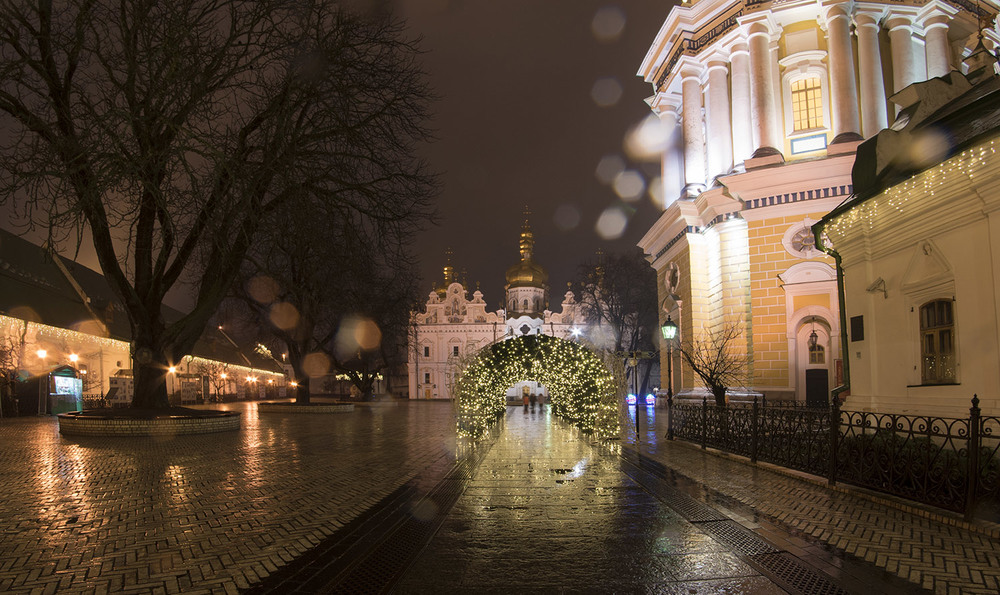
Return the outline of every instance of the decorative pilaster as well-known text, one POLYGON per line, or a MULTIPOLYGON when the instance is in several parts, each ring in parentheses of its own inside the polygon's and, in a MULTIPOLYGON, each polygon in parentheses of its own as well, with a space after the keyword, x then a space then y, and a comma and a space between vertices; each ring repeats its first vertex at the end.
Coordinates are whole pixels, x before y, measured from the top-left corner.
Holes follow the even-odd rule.
POLYGON ((860 93, 861 103, 862 133, 865 138, 870 138, 887 127, 887 108, 881 57, 878 38, 881 13, 857 12, 854 17, 858 42, 859 57, 858 62, 861 86, 860 93))
POLYGON ((850 17, 843 3, 831 7, 827 13, 827 19, 832 111, 834 138, 833 142, 855 140, 859 140, 861 127, 859 119, 857 91, 852 44, 850 36, 850 17))
POLYGON ((708 100, 706 117, 708 137, 713 141, 708 144, 708 181, 713 180, 716 176, 728 173, 733 168, 733 152, 732 148, 729 91, 727 62, 723 56, 717 54, 708 60, 707 92, 708 100))
POLYGON ((750 65, 748 45, 744 42, 735 44, 730 54, 731 66, 730 73, 732 101, 732 135, 733 159, 735 163, 741 163, 750 158, 754 149, 753 132, 751 124, 750 95, 750 65))

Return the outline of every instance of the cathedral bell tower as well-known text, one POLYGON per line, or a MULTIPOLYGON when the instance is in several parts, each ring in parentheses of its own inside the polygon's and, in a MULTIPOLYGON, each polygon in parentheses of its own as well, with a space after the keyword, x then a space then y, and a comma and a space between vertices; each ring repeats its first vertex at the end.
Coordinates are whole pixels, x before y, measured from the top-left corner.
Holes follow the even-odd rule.
POLYGON ((538 334, 541 330, 544 314, 548 304, 548 275, 544 268, 533 260, 534 239, 528 219, 530 213, 526 210, 519 241, 520 261, 506 271, 505 302, 508 332, 515 336, 530 334, 538 334))

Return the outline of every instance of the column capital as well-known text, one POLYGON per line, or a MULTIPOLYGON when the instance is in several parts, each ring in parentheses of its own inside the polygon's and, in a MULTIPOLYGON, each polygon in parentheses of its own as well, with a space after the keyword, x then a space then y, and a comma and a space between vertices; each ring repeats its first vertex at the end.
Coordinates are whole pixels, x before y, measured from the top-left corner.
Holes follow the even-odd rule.
POLYGON ((714 70, 721 69, 727 73, 728 73, 730 58, 729 54, 724 53, 720 51, 716 51, 705 59, 706 69, 709 73, 714 70))
POLYGON ((677 63, 674 67, 674 71, 678 73, 682 82, 693 78, 700 81, 706 71, 704 65, 693 57, 684 55, 680 57, 677 63))
POLYGON ((730 62, 734 56, 739 55, 744 55, 749 56, 749 48, 748 44, 746 40, 741 39, 733 43, 729 50, 730 62))
POLYGON ((870 27, 879 28, 879 24, 886 14, 886 9, 882 7, 875 8, 873 7, 857 7, 853 16, 854 23, 857 28, 870 27))
POLYGON ((914 25, 914 15, 910 13, 901 13, 891 9, 885 18, 885 27, 891 32, 903 29, 907 29, 912 32, 914 25))
POLYGON ((770 12, 763 13, 754 13, 737 18, 739 23, 744 32, 747 39, 760 35, 766 35, 769 41, 778 39, 783 28, 778 24, 770 12))
POLYGON ((846 0, 830 0, 822 3, 822 6, 825 10, 825 17, 827 21, 839 18, 846 18, 850 19, 852 16, 852 11, 850 2, 846 0))
POLYGON ((960 10, 937 0, 933 0, 925 5, 916 16, 915 21, 925 29, 942 26, 947 27, 948 24, 960 10))
POLYGON ((680 95, 676 93, 664 92, 660 92, 646 100, 652 111, 660 116, 672 114, 676 117, 680 116, 682 100, 680 95))

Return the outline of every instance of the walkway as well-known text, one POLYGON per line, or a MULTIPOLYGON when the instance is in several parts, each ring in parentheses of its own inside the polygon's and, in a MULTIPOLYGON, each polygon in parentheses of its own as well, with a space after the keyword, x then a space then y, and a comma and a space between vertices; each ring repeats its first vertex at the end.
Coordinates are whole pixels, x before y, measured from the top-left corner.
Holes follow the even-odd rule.
POLYGON ((615 445, 595 444, 546 412, 525 413, 514 407, 489 440, 474 447, 456 440, 451 403, 414 403, 362 405, 353 413, 332 415, 257 414, 255 404, 240 404, 245 424, 240 432, 166 439, 62 438, 53 418, 0 419, 0 593, 162 592, 374 592, 393 583, 397 592, 651 592, 676 593, 886 592, 983 593, 998 593, 1000 546, 994 526, 970 526, 915 509, 908 513, 861 496, 849 488, 830 489, 822 483, 662 440, 664 420, 641 420, 643 457, 636 455, 634 433, 615 445))

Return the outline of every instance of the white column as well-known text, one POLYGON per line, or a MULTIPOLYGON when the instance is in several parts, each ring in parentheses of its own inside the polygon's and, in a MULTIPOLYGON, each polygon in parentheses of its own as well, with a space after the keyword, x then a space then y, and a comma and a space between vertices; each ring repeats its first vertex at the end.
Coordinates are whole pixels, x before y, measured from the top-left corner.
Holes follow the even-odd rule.
POLYGON ((858 38, 859 66, 862 130, 864 138, 870 138, 887 127, 887 116, 885 87, 879 43, 879 14, 859 12, 855 16, 856 31, 858 38))
POLYGON ((834 137, 847 133, 859 134, 861 130, 858 109, 858 98, 854 66, 853 50, 850 35, 850 18, 843 5, 832 6, 827 15, 828 39, 833 127, 834 137))
POLYGON ((731 65, 730 77, 731 81, 732 107, 732 134, 733 158, 735 163, 741 163, 750 157, 754 150, 753 133, 751 125, 749 52, 746 43, 737 43, 730 53, 731 65))
POLYGON ((682 103, 684 146, 685 178, 685 191, 690 196, 696 195, 704 189, 706 177, 705 148, 705 139, 703 127, 702 110, 701 70, 690 65, 681 70, 682 84, 682 103))
POLYGON ((889 32, 892 60, 894 82, 893 91, 898 92, 917 81, 916 70, 917 65, 914 56, 913 29, 910 17, 906 15, 890 15, 886 22, 889 32))
POLYGON ((754 134, 755 156, 779 153, 781 144, 776 137, 776 99, 772 84, 772 59, 770 49, 770 30, 764 23, 757 22, 750 24, 748 36, 750 67, 751 115, 754 134))
POLYGON ((717 55, 709 59, 707 80, 708 94, 706 117, 708 138, 712 141, 707 143, 708 155, 708 180, 713 180, 716 176, 728 173, 732 170, 733 164, 732 136, 727 62, 723 56, 717 55))
POLYGON ((684 187, 683 164, 683 138, 680 130, 679 99, 669 100, 658 101, 657 112, 667 140, 666 147, 661 157, 661 181, 663 189, 663 208, 665 208, 681 196, 684 187))
POLYGON ((931 0, 920 12, 918 19, 924 29, 925 54, 927 77, 932 78, 945 75, 952 69, 951 60, 951 52, 948 37, 949 23, 959 10, 942 2, 931 0))

